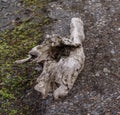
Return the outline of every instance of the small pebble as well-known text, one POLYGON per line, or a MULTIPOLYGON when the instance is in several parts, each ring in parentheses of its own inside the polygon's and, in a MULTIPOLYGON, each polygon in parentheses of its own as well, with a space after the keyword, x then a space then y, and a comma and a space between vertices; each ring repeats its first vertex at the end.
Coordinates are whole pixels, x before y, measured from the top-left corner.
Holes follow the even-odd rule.
POLYGON ((109 72, 111 71, 106 68, 104 68, 103 71, 105 73, 111 73, 109 72))
POLYGON ((9 0, 2 0, 2 2, 7 2, 9 0))
POLYGON ((111 41, 108 42, 112 45, 113 45, 113 42, 111 41))
POLYGON ((18 7, 21 6, 21 3, 18 3, 17 5, 18 7))
POLYGON ((111 54, 115 54, 115 50, 113 48, 111 51, 111 54))
POLYGON ((98 71, 95 75, 95 76, 99 77, 100 75, 98 71))
POLYGON ((119 97, 118 95, 117 100, 120 99, 120 95, 119 97))
POLYGON ((118 28, 118 31, 120 31, 120 28, 118 28))

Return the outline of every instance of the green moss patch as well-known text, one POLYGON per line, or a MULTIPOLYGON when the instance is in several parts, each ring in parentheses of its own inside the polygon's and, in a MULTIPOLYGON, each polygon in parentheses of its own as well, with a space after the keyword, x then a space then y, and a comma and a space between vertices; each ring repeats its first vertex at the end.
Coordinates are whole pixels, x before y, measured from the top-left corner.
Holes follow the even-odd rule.
POLYGON ((43 35, 42 26, 49 23, 49 19, 43 12, 43 15, 41 9, 46 6, 46 5, 49 1, 48 0, 44 0, 44 2, 40 2, 40 0, 23 0, 23 2, 26 6, 26 8, 31 7, 31 5, 34 6, 32 10, 32 17, 27 19, 23 19, 20 24, 16 24, 14 28, 10 30, 7 30, 0 34, 0 81, 0 88, 1 86, 0 93, 0 98, 1 110, 2 110, 0 114, 15 115, 23 115, 25 114, 26 115, 26 112, 24 112, 29 110, 29 106, 27 105, 17 105, 21 98, 24 94, 25 90, 30 89, 32 88, 33 84, 36 79, 36 76, 38 76, 38 74, 34 69, 34 64, 32 63, 30 63, 19 65, 14 64, 14 62, 18 59, 26 58, 24 57, 27 56, 28 51, 33 47, 37 45, 40 39, 43 35), (39 12, 40 10, 41 14, 37 13, 38 10, 39 12), (37 18, 37 23, 36 21, 37 18))

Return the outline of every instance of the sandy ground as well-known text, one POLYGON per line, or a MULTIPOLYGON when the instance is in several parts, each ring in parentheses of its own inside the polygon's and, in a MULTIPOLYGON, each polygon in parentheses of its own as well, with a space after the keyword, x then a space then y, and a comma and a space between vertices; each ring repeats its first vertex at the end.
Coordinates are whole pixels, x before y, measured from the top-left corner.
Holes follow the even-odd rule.
MULTIPOLYGON (((35 90, 28 96, 26 95, 22 101, 30 106, 32 110, 31 115, 120 115, 120 1, 118 0, 63 0, 55 1, 51 2, 48 7, 48 12, 49 17, 53 19, 53 23, 45 27, 45 33, 56 33, 62 36, 69 36, 69 25, 71 17, 81 17, 84 23, 85 31, 86 38, 84 42, 84 46, 86 58, 85 66, 83 71, 79 76, 73 88, 69 94, 66 98, 54 101, 51 95, 46 100, 42 100, 39 94, 35 90)), ((14 15, 10 16, 6 13, 13 12, 14 9, 10 8, 12 0, 2 0, 5 2, 0 2, 0 10, 3 12, 0 12, 0 26, 0 30, 3 30, 6 22, 9 22, 14 15), (6 14, 7 18, 3 17, 3 14, 6 14), (10 3, 9 8, 7 7, 10 3), (2 18, 1 17, 2 14, 2 18)), ((19 4, 17 2, 17 8, 19 8, 19 4)), ((10 28, 7 25, 6 28, 10 28)), ((16 8, 16 6, 13 7, 16 8)))

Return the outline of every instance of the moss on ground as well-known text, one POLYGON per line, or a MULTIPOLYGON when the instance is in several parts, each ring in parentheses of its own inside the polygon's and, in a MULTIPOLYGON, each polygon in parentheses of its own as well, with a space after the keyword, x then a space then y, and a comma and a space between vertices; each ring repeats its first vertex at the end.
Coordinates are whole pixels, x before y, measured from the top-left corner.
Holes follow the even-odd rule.
POLYGON ((7 30, 0 34, 0 78, 1 76, 0 83, 0 88, 1 86, 0 93, 1 112, 0 114, 14 115, 22 115, 26 114, 28 112, 24 112, 29 110, 29 106, 27 105, 22 105, 20 102, 21 97, 23 96, 26 89, 30 89, 32 86, 38 74, 35 70, 34 72, 34 65, 33 63, 29 63, 21 65, 18 65, 14 64, 15 60, 25 58, 29 50, 37 44, 42 36, 43 36, 43 32, 41 28, 44 25, 49 23, 49 19, 44 13, 42 14, 37 14, 38 9, 39 11, 50 1, 48 0, 44 0, 44 2, 40 2, 40 0, 23 0, 23 2, 26 6, 27 7, 35 6, 32 10, 32 18, 25 19, 23 20, 19 23, 15 24, 15 27, 11 30, 7 30), (35 21, 37 18, 37 24, 36 21, 35 21), (18 105, 19 103, 19 107, 18 105))

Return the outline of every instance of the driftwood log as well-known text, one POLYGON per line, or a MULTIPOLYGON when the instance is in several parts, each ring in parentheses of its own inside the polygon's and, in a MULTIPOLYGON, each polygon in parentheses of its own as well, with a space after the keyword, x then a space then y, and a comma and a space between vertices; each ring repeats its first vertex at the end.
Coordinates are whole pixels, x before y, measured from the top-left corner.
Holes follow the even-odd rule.
POLYGON ((64 38, 57 35, 52 35, 47 36, 47 39, 40 45, 38 45, 32 49, 29 53, 29 57, 25 59, 16 61, 17 64, 23 63, 31 60, 37 62, 37 63, 42 62, 43 64, 43 70, 41 74, 38 78, 37 80, 37 84, 34 88, 42 94, 43 98, 45 98, 49 95, 47 94, 52 91, 53 93, 54 98, 57 99, 60 97, 66 96, 69 92, 73 86, 77 78, 77 77, 83 68, 84 66, 85 57, 82 44, 85 38, 84 31, 83 23, 81 19, 79 18, 73 18, 71 19, 70 28, 70 34, 71 34, 69 38, 64 38))

